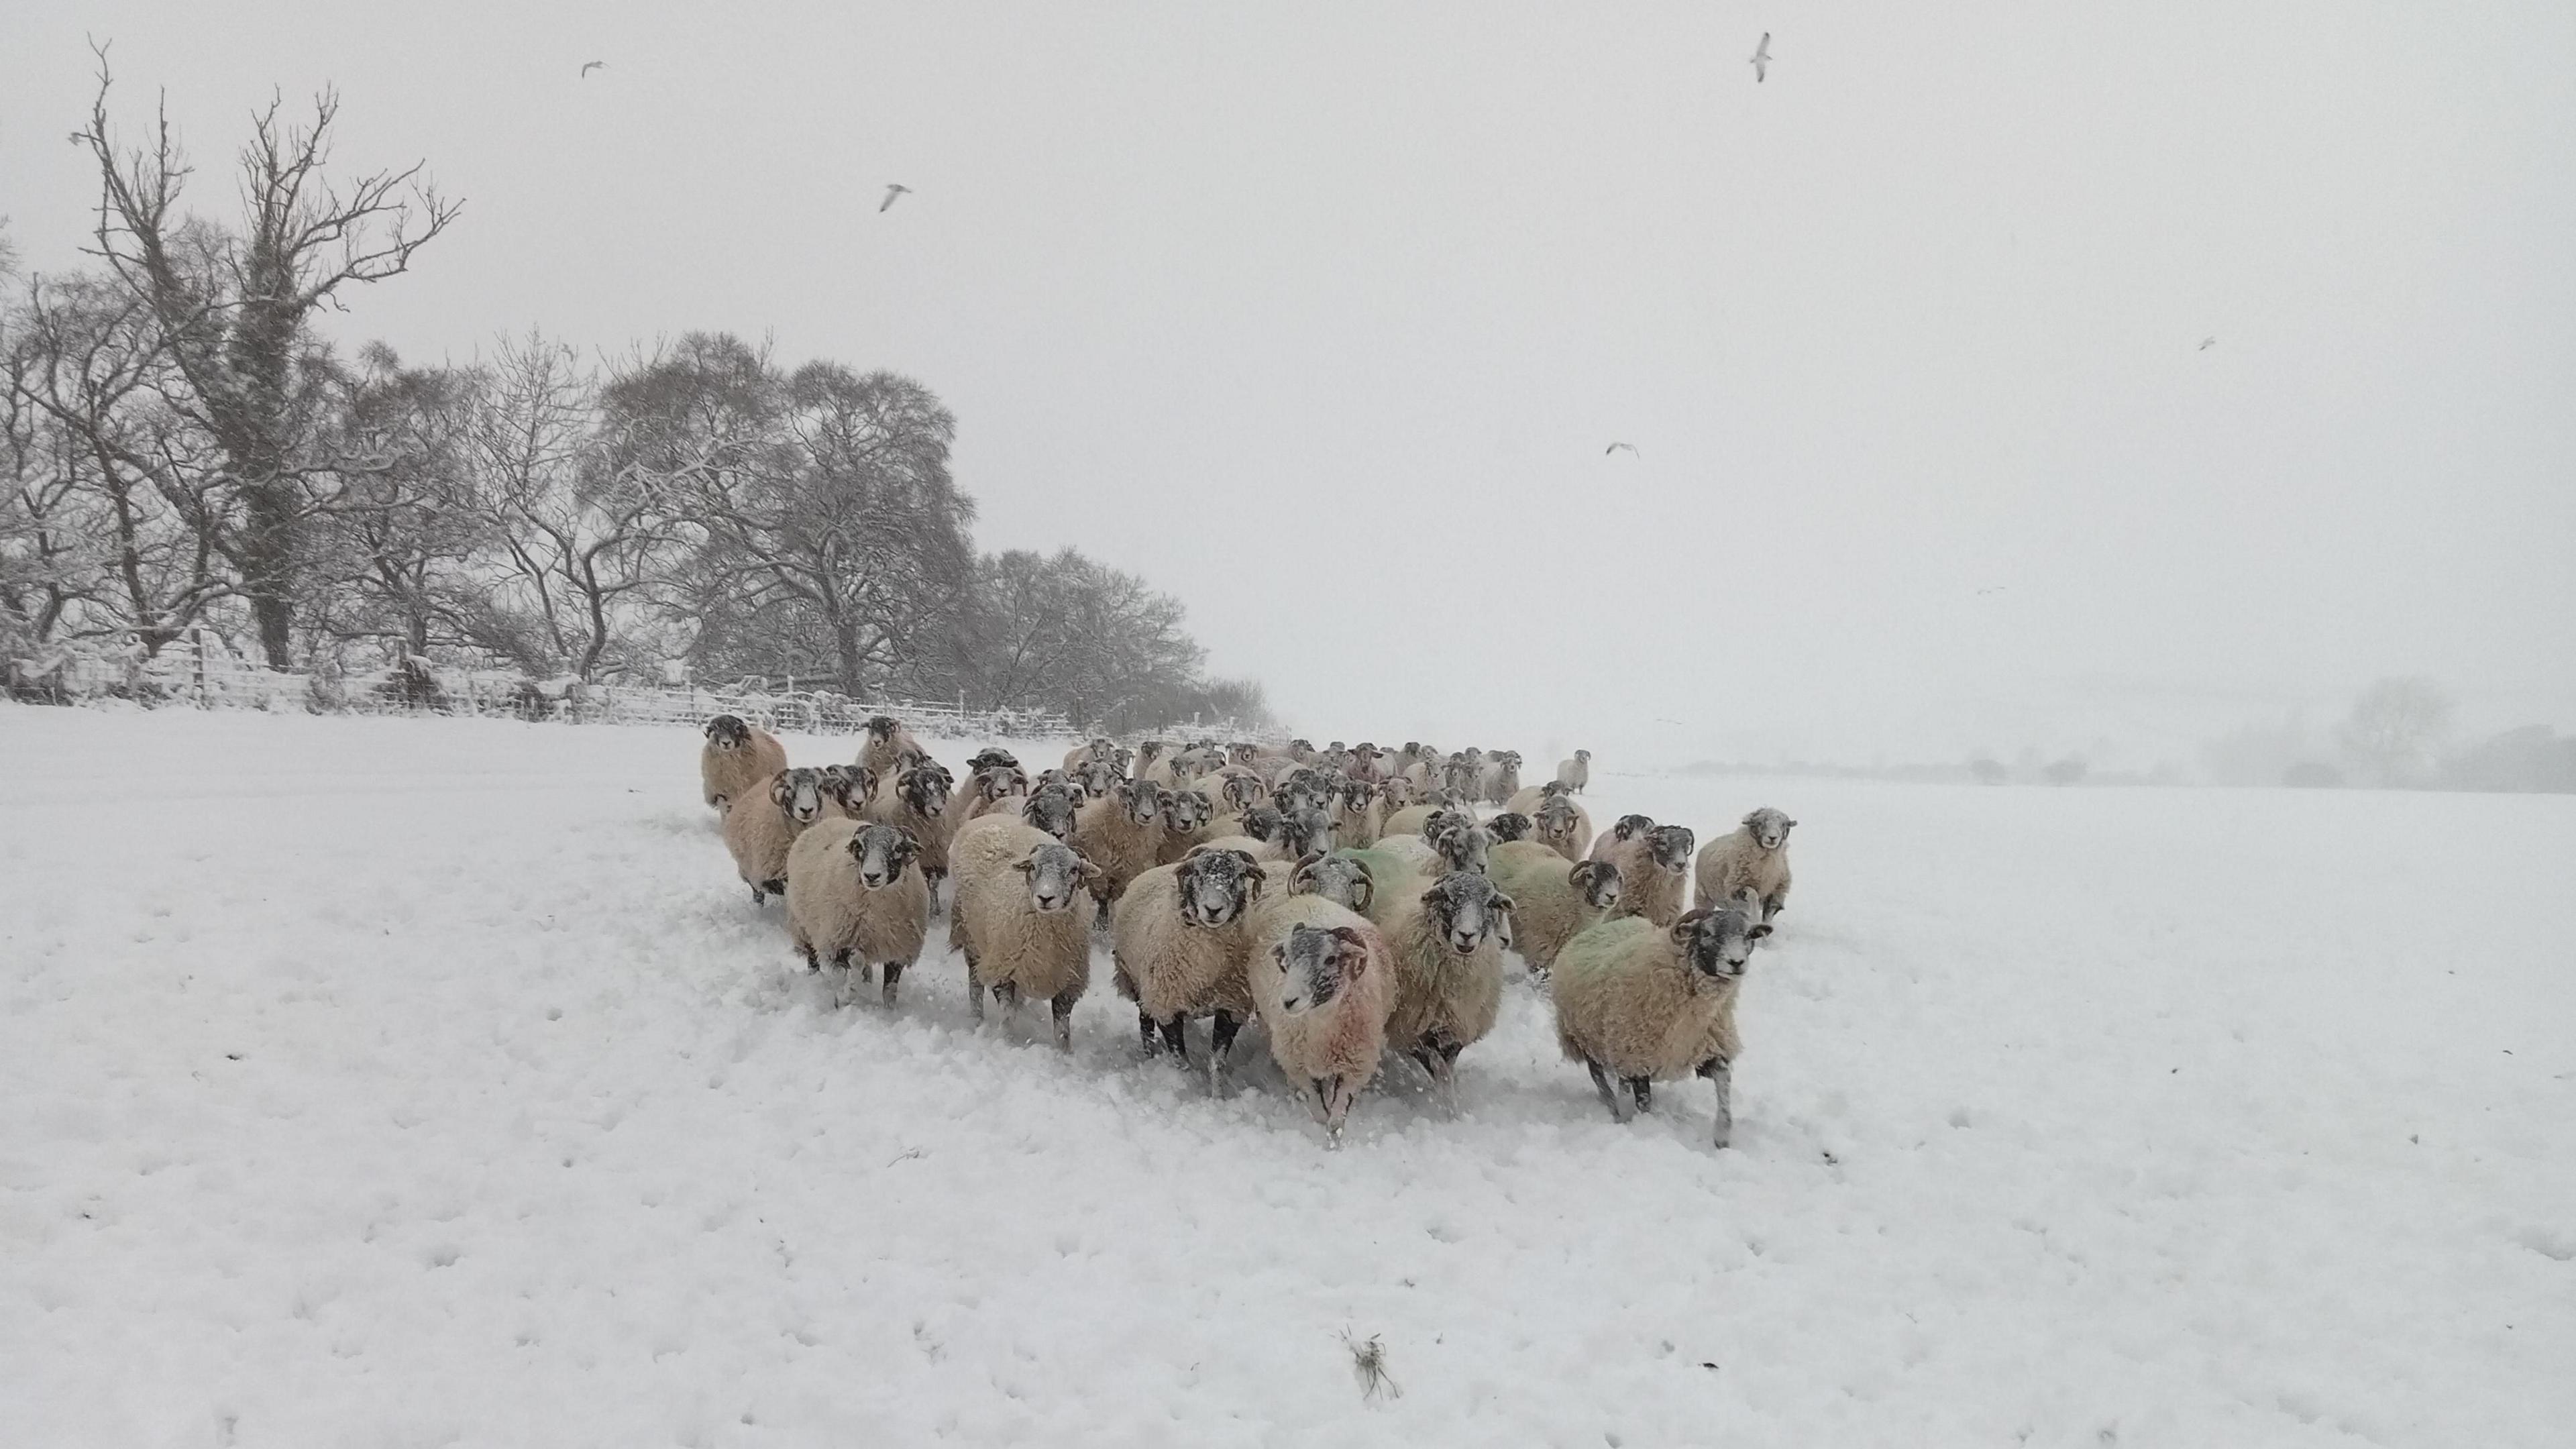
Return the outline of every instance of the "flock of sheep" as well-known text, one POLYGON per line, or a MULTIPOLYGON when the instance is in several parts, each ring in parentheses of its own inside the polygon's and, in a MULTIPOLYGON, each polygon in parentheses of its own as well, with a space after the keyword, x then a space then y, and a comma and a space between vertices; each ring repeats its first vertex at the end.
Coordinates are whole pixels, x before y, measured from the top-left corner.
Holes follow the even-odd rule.
POLYGON ((1649 1106, 1652 1082, 1701 1075, 1716 1084, 1716 1145, 1730 1139, 1729 1069, 1740 1048, 1733 1010, 1746 963, 1788 896, 1787 815, 1765 807, 1701 849, 1689 828, 1629 814, 1596 836, 1582 804, 1591 756, 1579 749, 1550 782, 1523 788, 1517 752, 1288 745, 1089 741, 1034 777, 1004 749, 975 755, 964 787, 892 717, 872 717, 854 764, 791 768, 776 737, 730 714, 706 724, 701 786, 754 903, 783 895, 790 938, 812 972, 830 967, 836 1002, 880 975, 886 1005, 922 949, 946 882, 949 943, 964 957, 975 1018, 1044 998, 1059 1045, 1069 1048, 1071 1010, 1090 985, 1093 934, 1105 915, 1117 992, 1137 1005, 1141 1045, 1188 1063, 1187 1022, 1210 1017, 1209 1089, 1222 1092, 1236 1033, 1257 1019, 1277 1063, 1333 1142, 1389 1047, 1414 1059, 1450 1097, 1458 1056, 1493 1028, 1504 990, 1503 950, 1514 949, 1551 994, 1562 1051, 1585 1065, 1615 1120, 1649 1106))

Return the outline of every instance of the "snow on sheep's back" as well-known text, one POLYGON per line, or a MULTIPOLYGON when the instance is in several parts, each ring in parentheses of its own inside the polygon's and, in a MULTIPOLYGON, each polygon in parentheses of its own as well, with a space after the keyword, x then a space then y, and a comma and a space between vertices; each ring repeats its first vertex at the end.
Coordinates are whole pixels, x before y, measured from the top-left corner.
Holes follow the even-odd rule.
MULTIPOLYGON (((1392 1066, 1332 1155, 1250 1041, 1233 1099, 1136 1055, 1134 1023, 1098 965, 1066 1060, 1033 1013, 1007 1035, 969 1031, 955 958, 922 961, 898 1010, 828 1010, 724 857, 685 731, 0 707, 0 1418, 12 1443, 1182 1444, 2559 1443, 2576 1411, 2576 892, 2576 801, 2523 797, 1926 787, 1596 775, 1594 820, 1637 809, 1712 836, 1761 803, 1795 814, 1793 900, 1746 985, 1735 1151, 1710 1152, 1705 1085, 1667 1085, 1649 1118, 1619 1129, 1555 1047, 1542 995, 1515 981, 1497 1033, 1465 1054, 1456 1121, 1392 1066), (1364 1400, 1343 1331, 1382 1343, 1390 1386, 1364 1400)), ((853 740, 793 739, 799 763, 849 758, 853 740)))

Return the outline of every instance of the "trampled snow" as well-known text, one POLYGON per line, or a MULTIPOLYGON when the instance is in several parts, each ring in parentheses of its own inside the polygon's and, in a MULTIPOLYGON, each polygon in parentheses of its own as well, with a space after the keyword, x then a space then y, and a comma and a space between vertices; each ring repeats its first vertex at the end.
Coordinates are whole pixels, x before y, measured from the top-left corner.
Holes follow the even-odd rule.
MULTIPOLYGON (((1796 814, 1794 900, 1746 985, 1734 1150, 1709 1149, 1707 1086, 1675 1083, 1623 1128, 1554 1047, 1542 996, 1515 982, 1497 1035, 1464 1055, 1455 1120, 1398 1063, 1356 1109, 1345 1149, 1331 1154, 1247 1031, 1235 1097, 1137 1054, 1133 1016, 1097 972, 1067 1060, 1032 1009, 1008 1035, 970 1028, 956 960, 925 958, 896 1009, 833 1010, 732 873, 680 730, 0 707, 0 1432, 8 1445, 1546 1444, 2566 1445, 2576 1401, 2576 800, 2522 796, 1945 788, 1596 773, 1594 821, 1637 809, 1711 833, 1760 803, 1796 814), (1364 1400, 1343 1334, 1380 1340, 1394 1392, 1364 1400)), ((791 739, 799 762, 847 758, 851 740, 791 739)))

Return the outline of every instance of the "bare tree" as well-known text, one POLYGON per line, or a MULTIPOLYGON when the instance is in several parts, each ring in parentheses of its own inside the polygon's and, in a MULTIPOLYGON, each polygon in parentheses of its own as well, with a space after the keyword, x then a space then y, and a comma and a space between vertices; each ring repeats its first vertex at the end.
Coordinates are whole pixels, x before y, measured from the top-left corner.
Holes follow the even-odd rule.
POLYGON ((2418 676, 2384 678, 2373 683, 2357 699, 2340 735, 2347 754, 2374 782, 2384 786, 2406 784, 2420 779, 2428 771, 2433 753, 2447 735, 2453 706, 2449 695, 2431 679, 2418 676))
POLYGON ((460 204, 443 200, 415 165, 335 182, 325 172, 339 99, 328 90, 317 96, 309 122, 290 123, 277 96, 253 117, 254 137, 238 157, 244 211, 236 232, 183 218, 178 207, 191 170, 161 105, 151 145, 120 151, 111 129, 108 100, 112 77, 100 46, 98 87, 87 129, 75 134, 91 151, 102 179, 92 248, 121 283, 152 312, 181 384, 171 400, 210 433, 220 448, 241 515, 222 540, 251 606, 260 646, 271 668, 289 667, 299 579, 299 548, 307 519, 336 500, 331 484, 352 470, 316 450, 317 391, 308 321, 346 287, 383 281, 407 270, 414 254, 455 220, 460 204))

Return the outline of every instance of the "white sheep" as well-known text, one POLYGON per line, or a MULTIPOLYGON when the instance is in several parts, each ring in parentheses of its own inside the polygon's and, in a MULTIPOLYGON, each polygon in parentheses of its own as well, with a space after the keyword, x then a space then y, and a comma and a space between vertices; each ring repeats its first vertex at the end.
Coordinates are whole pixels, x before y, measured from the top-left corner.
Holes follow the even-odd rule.
POLYGON ((1529 839, 1548 845, 1568 861, 1585 860, 1586 843, 1593 839, 1592 823, 1587 811, 1570 798, 1560 796, 1544 801, 1533 814, 1533 828, 1529 839))
POLYGON ((1734 1007, 1754 943, 1769 932, 1742 900, 1715 910, 1692 910, 1665 928, 1635 917, 1610 920, 1579 933, 1559 953, 1550 983, 1561 1050, 1570 1060, 1583 1061, 1615 1121, 1629 1120, 1612 1078, 1626 1084, 1639 1111, 1651 1108, 1651 1082, 1698 1075, 1711 1079, 1716 1088, 1715 1146, 1725 1148, 1731 1137, 1731 1064, 1741 1052, 1734 1007))
POLYGON ((907 830, 918 844, 920 868, 934 900, 949 871, 949 844, 955 828, 947 810, 952 781, 945 767, 927 758, 920 758, 880 784, 864 811, 867 819, 907 830))
POLYGON ((1266 1031, 1272 1058, 1301 1095, 1335 1147, 1357 1094, 1376 1076, 1387 1041, 1387 1025, 1395 1004, 1395 972, 1390 947, 1373 924, 1344 906, 1312 893, 1294 895, 1259 909, 1246 965, 1247 986, 1266 1031))
POLYGON ((1205 790, 1190 785, 1165 792, 1161 800, 1162 822, 1158 837, 1155 864, 1170 864, 1187 855, 1194 846, 1209 838, 1208 826, 1215 813, 1214 804, 1205 790))
POLYGON ((927 932, 932 893, 917 865, 918 845, 906 830, 893 826, 834 817, 803 832, 791 848, 787 870, 786 901, 790 936, 811 970, 819 970, 825 956, 840 973, 833 986, 836 1004, 844 998, 853 969, 863 982, 882 966, 884 1005, 895 1006, 900 975, 918 957, 927 932))
POLYGON ((1129 780, 1116 783, 1106 795, 1086 802, 1077 813, 1074 831, 1067 841, 1105 874, 1113 900, 1140 874, 1157 865, 1164 798, 1162 789, 1148 780, 1129 780))
POLYGON ((1080 787, 1064 780, 1049 780, 1034 786, 1026 797, 1004 800, 997 814, 1024 821, 1061 840, 1071 836, 1085 797, 1080 787))
POLYGON ((1501 806, 1520 790, 1520 769, 1523 757, 1516 751, 1505 750, 1491 753, 1481 768, 1479 776, 1480 798, 1485 803, 1501 806))
POLYGON ((1415 1057, 1454 1104, 1454 1065, 1460 1053, 1490 1032, 1500 1008, 1502 978, 1499 953, 1511 942, 1510 920, 1516 904, 1484 875, 1454 871, 1418 893, 1407 892, 1386 915, 1381 929, 1396 959, 1397 1005, 1386 1030, 1389 1043, 1415 1057))
POLYGON ((881 714, 870 717, 866 722, 857 763, 868 768, 873 778, 882 782, 893 778, 909 758, 928 759, 927 753, 912 734, 891 716, 881 714))
POLYGON ((755 905, 786 889, 789 852, 796 838, 815 822, 840 815, 821 769, 802 767, 775 772, 766 788, 734 796, 726 808, 722 834, 743 882, 750 887, 755 905))
POLYGON ((1180 862, 1144 871, 1116 898, 1112 911, 1113 983, 1120 995, 1138 1004, 1140 1037, 1150 1054, 1158 1029, 1169 1053, 1186 1066, 1185 1021, 1202 1015, 1214 1017, 1208 1081, 1212 1092, 1220 1091, 1236 1031, 1254 1012, 1243 967, 1248 941, 1247 911, 1260 901, 1265 885, 1257 863, 1242 851, 1203 848, 1180 862))
POLYGON ((1616 867, 1606 862, 1585 861, 1569 864, 1561 854, 1534 840, 1501 844, 1493 850, 1487 873, 1518 905, 1512 921, 1515 948, 1535 976, 1546 977, 1565 943, 1578 933, 1613 915, 1619 903, 1621 884, 1616 867))
POLYGON ((1589 749, 1577 749, 1571 758, 1561 761, 1557 769, 1555 781, 1569 787, 1577 794, 1585 793, 1588 786, 1590 754, 1589 749))
POLYGON ((1684 911, 1695 836, 1686 826, 1658 825, 1611 847, 1604 860, 1618 870, 1621 880, 1620 915, 1643 917, 1658 927, 1669 927, 1684 911))
POLYGON ((707 804, 721 810, 734 798, 756 789, 789 765, 783 745, 773 734, 732 714, 718 714, 704 725, 705 742, 701 752, 702 795, 707 804))
POLYGON ((1014 763, 993 763, 973 769, 964 788, 952 804, 957 811, 960 826, 991 813, 1009 811, 1011 802, 1027 798, 1031 788, 1028 774, 1014 763))
POLYGON ((1790 830, 1798 823, 1776 808, 1765 807, 1746 814, 1737 830, 1713 840, 1700 851, 1694 869, 1697 905, 1708 907, 1750 891, 1759 906, 1761 922, 1769 924, 1784 906, 1792 879, 1785 847, 1790 830))
POLYGON ((1049 1001, 1058 1046, 1070 1051, 1070 1014, 1090 982, 1090 934, 1099 908, 1094 893, 1102 878, 1099 869, 1056 838, 1024 822, 993 815, 967 824, 951 844, 951 860, 957 883, 951 910, 950 945, 964 956, 969 1000, 978 1021, 985 1019, 984 994, 989 989, 1003 1023, 1024 998, 1049 1001))

